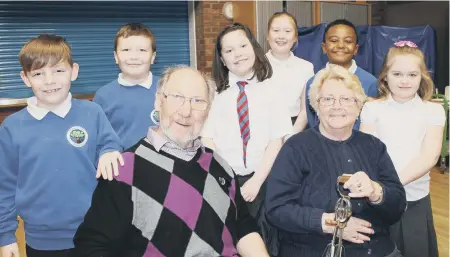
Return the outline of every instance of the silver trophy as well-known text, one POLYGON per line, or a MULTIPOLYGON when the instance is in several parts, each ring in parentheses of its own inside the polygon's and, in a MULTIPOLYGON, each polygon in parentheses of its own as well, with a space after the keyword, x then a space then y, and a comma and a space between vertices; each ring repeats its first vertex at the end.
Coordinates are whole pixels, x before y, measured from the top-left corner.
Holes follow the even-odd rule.
POLYGON ((352 214, 352 207, 349 196, 342 193, 340 188, 340 184, 344 184, 350 177, 350 175, 343 175, 338 177, 336 185, 337 190, 341 197, 337 201, 335 207, 335 216, 334 220, 327 220, 325 221, 327 225, 331 225, 335 227, 332 240, 327 246, 324 252, 323 257, 345 257, 345 249, 342 244, 343 231, 346 225, 352 214))

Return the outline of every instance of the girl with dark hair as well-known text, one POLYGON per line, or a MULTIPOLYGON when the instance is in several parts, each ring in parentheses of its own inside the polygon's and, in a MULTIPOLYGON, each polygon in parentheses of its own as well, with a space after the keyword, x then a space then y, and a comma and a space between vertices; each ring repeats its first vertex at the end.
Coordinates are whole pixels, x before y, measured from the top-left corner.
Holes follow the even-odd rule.
POLYGON ((202 140, 205 145, 213 149, 228 162, 236 174, 243 197, 247 202, 251 215, 258 219, 260 215, 260 209, 264 196, 264 185, 274 160, 282 144, 284 137, 292 133, 292 126, 286 106, 282 103, 281 94, 275 90, 274 82, 271 78, 272 74, 272 68, 264 52, 247 26, 238 23, 224 27, 217 37, 213 65, 213 77, 217 85, 218 93, 212 105, 202 133, 202 140))

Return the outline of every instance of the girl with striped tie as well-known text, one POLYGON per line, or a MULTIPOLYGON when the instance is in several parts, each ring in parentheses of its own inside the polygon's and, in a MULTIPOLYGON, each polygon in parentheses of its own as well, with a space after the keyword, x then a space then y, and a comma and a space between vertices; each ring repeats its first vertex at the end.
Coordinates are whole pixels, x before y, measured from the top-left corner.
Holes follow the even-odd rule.
POLYGON ((274 160, 280 150, 283 138, 292 133, 292 125, 286 105, 282 104, 281 95, 273 85, 274 81, 270 79, 272 75, 272 68, 262 49, 248 27, 239 23, 235 23, 224 28, 217 36, 212 74, 217 86, 217 94, 210 108, 209 116, 203 128, 202 135, 202 140, 205 145, 213 149, 227 161, 237 175, 243 198, 247 201, 250 213, 258 220, 260 215, 260 210, 264 197, 264 185, 274 160))

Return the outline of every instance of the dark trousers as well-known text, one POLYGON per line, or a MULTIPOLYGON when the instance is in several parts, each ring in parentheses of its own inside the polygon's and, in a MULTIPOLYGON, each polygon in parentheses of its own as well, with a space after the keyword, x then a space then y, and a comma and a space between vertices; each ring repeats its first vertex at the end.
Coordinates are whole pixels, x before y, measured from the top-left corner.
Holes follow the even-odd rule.
POLYGON ((70 257, 70 255, 71 249, 61 250, 48 251, 44 250, 37 250, 32 248, 28 245, 26 245, 26 256, 29 257, 70 257))

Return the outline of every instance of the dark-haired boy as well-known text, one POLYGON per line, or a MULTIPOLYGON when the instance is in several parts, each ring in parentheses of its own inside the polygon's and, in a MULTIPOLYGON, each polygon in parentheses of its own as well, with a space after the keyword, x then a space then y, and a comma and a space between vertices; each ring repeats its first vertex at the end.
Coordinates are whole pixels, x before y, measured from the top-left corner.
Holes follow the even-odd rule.
MULTIPOLYGON (((377 80, 373 75, 359 67, 357 65, 353 57, 357 55, 358 47, 358 37, 355 25, 349 21, 344 19, 338 19, 328 24, 324 33, 322 47, 323 52, 328 56, 329 63, 342 66, 348 69, 359 78, 366 95, 370 97, 375 97, 378 95, 377 80)), ((311 84, 315 77, 314 75, 307 83, 303 93, 303 99, 305 99, 304 107, 300 113, 294 127, 295 132, 300 132, 308 125, 312 127, 316 126, 319 122, 317 114, 315 113, 310 105, 310 100, 308 94, 311 84)), ((359 118, 355 124, 354 129, 359 129, 359 118)))

